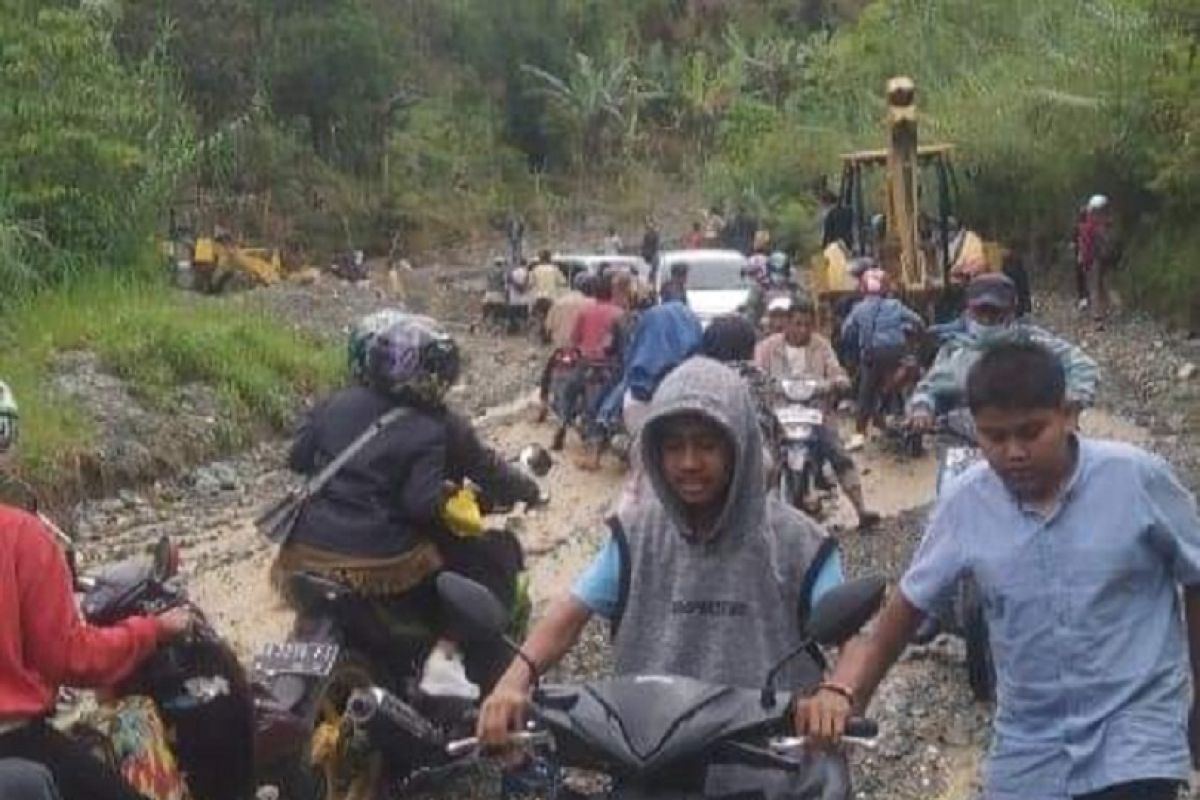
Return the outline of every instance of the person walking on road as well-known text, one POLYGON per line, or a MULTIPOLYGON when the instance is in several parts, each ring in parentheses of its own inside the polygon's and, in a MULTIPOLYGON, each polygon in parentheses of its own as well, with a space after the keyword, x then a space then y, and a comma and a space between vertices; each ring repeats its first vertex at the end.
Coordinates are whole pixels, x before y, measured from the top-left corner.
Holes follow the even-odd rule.
POLYGON ((1109 273, 1116 267, 1120 259, 1120 250, 1118 238, 1112 218, 1109 199, 1105 196, 1096 194, 1087 203, 1087 217, 1083 225, 1080 244, 1081 258, 1087 281, 1088 303, 1093 319, 1097 325, 1101 325, 1108 311, 1109 299, 1107 282, 1109 273))
POLYGON ((995 656, 997 703, 982 796, 990 800, 1174 800, 1188 779, 1197 749, 1200 717, 1190 688, 1200 684, 1200 521, 1195 500, 1163 459, 1130 445, 1081 437, 1060 358, 1034 342, 1007 342, 989 349, 969 372, 966 395, 985 459, 954 480, 939 499, 919 548, 871 633, 846 644, 830 679, 812 697, 799 700, 794 715, 797 732, 828 744, 839 739, 850 715, 864 713, 875 689, 906 647, 925 615, 933 614, 950 602, 961 578, 972 579, 978 586, 995 656))
POLYGON ((647 216, 645 222, 645 230, 643 234, 640 251, 641 257, 649 267, 649 281, 652 286, 656 283, 658 268, 658 259, 661 248, 661 239, 657 224, 652 216, 647 216))

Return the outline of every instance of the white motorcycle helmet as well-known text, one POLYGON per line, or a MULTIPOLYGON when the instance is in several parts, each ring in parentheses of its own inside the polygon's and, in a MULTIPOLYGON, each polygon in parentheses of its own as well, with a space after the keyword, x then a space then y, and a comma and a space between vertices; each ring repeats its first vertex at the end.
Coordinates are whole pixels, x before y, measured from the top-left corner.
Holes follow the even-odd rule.
POLYGON ((0 454, 8 451, 16 442, 18 430, 18 408, 13 393, 6 383, 0 380, 0 454))
POLYGON ((1109 203, 1108 197, 1102 194, 1096 194, 1089 199, 1086 208, 1090 211, 1099 211, 1107 207, 1109 203))

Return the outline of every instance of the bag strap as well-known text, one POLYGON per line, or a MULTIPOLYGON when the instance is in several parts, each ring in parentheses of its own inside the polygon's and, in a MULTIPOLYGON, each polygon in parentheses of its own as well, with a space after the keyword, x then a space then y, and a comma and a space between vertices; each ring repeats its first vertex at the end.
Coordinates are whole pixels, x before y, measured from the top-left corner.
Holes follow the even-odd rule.
POLYGON ((397 407, 382 415, 369 426, 318 473, 307 481, 302 488, 301 497, 308 498, 315 494, 352 458, 358 453, 385 428, 410 412, 409 408, 397 407))

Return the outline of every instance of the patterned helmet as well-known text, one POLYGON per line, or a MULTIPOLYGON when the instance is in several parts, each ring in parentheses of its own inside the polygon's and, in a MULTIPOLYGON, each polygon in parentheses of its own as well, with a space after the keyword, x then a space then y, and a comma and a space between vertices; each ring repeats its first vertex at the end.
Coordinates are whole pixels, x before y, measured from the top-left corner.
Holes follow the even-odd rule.
POLYGON ((377 333, 366 343, 366 381, 372 386, 405 401, 425 405, 439 405, 460 374, 460 355, 456 342, 429 318, 407 315, 377 333))
POLYGON ((11 448, 17 439, 18 425, 18 408, 13 394, 8 386, 0 380, 0 454, 11 448))
POLYGON ((348 339, 348 360, 349 370, 353 379, 359 382, 367 381, 366 358, 368 344, 375 335, 397 321, 409 317, 408 313, 396 308, 386 308, 365 316, 358 320, 351 328, 348 339))

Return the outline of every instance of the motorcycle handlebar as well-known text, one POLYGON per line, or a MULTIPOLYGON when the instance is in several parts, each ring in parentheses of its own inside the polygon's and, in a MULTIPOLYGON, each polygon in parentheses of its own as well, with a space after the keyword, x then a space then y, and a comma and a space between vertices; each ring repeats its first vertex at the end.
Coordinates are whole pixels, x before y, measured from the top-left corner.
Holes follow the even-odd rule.
MULTIPOLYGON (((867 718, 856 717, 848 719, 841 741, 846 744, 872 750, 877 745, 878 725, 875 721, 867 718)), ((810 737, 804 736, 773 737, 769 743, 771 751, 780 754, 808 747, 810 737)))
MULTIPOLYGON (((527 748, 548 745, 552 743, 552 735, 546 730, 535 730, 511 733, 507 740, 507 746, 527 748)), ((476 754, 482 749, 477 737, 468 737, 463 739, 451 741, 446 746, 446 752, 450 757, 455 758, 475 753, 476 754)))

